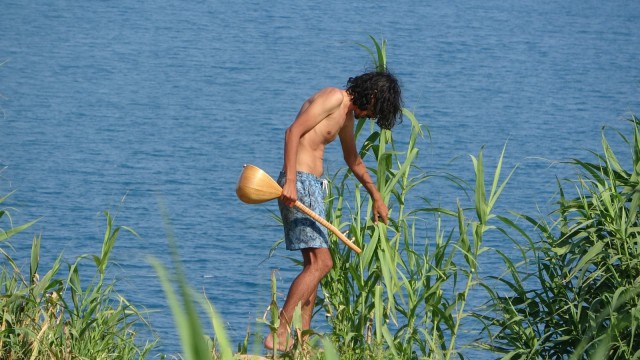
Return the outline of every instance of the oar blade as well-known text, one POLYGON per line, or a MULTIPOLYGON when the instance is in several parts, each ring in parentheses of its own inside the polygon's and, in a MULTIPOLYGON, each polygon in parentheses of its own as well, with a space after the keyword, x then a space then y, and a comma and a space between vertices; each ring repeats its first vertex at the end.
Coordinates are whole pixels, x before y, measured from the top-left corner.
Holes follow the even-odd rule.
POLYGON ((282 188, 265 172, 259 168, 253 165, 247 164, 244 167, 237 184, 236 193, 239 199, 245 203, 256 204, 272 200, 279 197, 282 192, 282 188))

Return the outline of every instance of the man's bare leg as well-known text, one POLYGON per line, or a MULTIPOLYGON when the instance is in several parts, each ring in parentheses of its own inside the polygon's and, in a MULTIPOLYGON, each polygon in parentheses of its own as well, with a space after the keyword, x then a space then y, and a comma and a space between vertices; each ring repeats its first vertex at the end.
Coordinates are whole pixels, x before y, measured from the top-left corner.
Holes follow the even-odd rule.
POLYGON ((318 286, 316 286, 316 291, 314 291, 306 302, 302 304, 301 310, 302 320, 302 324, 301 330, 305 330, 310 329, 313 312, 315 305, 315 301, 317 296, 317 292, 318 286))
MULTIPOLYGON (((318 284, 312 292, 308 300, 303 303, 301 307, 301 315, 302 319, 301 330, 305 330, 310 329, 313 312, 315 306, 315 302, 317 295, 318 284)), ((308 253, 303 253, 304 264, 310 264, 312 260, 310 258, 311 255, 308 253)), ((328 258, 331 262, 331 265, 326 272, 328 273, 332 266, 332 262, 330 252, 329 251, 328 258)))
MULTIPOLYGON (((302 324, 303 330, 310 327, 311 319, 318 287, 321 280, 330 270, 333 265, 331 255, 329 250, 325 248, 310 248, 302 250, 303 262, 303 270, 292 283, 284 305, 280 313, 280 324, 277 331, 278 343, 278 350, 283 351, 288 350, 292 344, 289 331, 291 322, 295 309, 299 303, 302 303, 302 324)), ((263 344, 267 349, 274 350, 274 341, 273 334, 270 333, 263 344)))

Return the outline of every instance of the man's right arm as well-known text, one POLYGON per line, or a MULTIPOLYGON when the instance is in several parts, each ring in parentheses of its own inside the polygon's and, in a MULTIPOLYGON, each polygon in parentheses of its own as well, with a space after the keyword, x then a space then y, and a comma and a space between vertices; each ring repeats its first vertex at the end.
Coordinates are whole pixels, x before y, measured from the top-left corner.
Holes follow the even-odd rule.
POLYGON ((340 137, 344 159, 354 175, 365 188, 373 200, 373 219, 376 223, 380 218, 386 224, 388 224, 388 208, 384 202, 384 200, 370 176, 366 167, 362 159, 359 155, 356 149, 354 134, 354 119, 349 119, 340 131, 340 137))

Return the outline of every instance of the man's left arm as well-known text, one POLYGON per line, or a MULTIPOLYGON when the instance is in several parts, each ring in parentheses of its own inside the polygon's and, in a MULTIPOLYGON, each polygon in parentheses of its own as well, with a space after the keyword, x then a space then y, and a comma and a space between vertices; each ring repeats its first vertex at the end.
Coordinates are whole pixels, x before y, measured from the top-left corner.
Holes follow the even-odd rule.
POLYGON ((343 152, 344 159, 350 169, 358 180, 365 188, 373 200, 373 217, 375 224, 380 218, 386 224, 388 224, 388 209, 382 197, 375 184, 372 180, 364 163, 356 149, 354 133, 354 119, 347 119, 339 134, 343 152))

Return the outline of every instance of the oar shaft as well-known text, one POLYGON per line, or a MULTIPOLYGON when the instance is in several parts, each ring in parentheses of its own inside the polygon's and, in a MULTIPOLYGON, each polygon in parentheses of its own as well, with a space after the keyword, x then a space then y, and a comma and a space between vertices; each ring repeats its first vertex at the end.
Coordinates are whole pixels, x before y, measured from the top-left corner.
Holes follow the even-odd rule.
POLYGON ((348 239, 336 228, 330 223, 323 218, 318 215, 299 201, 296 201, 295 206, 297 207, 306 214, 334 233, 342 242, 358 254, 361 254, 361 249, 348 239))

